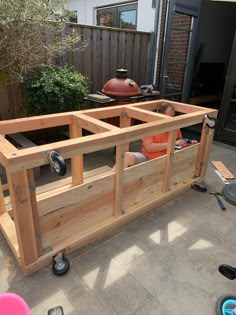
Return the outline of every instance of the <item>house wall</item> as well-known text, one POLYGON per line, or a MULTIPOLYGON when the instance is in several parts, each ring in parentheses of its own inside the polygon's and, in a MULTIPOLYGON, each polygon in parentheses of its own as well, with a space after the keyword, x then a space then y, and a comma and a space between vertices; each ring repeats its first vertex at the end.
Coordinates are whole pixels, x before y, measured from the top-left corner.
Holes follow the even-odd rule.
MULTIPOLYGON (((73 11, 77 11, 78 17, 78 23, 92 25, 96 25, 96 14, 95 9, 96 7, 114 5, 122 2, 121 1, 111 0, 93 0, 89 1, 81 0, 69 0, 68 5, 69 9, 73 11)), ((152 6, 152 0, 139 0, 138 3, 137 29, 139 31, 151 32, 154 31, 155 10, 152 6)), ((130 3, 130 0, 124 1, 122 3, 130 3)))

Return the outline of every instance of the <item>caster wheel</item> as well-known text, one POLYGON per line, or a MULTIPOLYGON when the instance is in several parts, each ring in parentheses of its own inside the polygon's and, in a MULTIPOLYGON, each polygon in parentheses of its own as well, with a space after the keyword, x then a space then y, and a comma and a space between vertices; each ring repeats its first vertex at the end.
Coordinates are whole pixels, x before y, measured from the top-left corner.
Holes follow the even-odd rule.
POLYGON ((231 315, 236 315, 236 296, 228 294, 229 295, 224 295, 219 298, 216 303, 216 315, 228 315, 233 314, 231 315))
POLYGON ((48 315, 64 315, 64 312, 62 307, 60 306, 56 306, 58 307, 55 307, 51 309, 48 310, 48 315))
POLYGON ((217 119, 213 117, 211 117, 207 115, 206 114, 207 123, 206 121, 206 126, 211 129, 215 129, 217 126, 217 119))
POLYGON ((63 253, 59 253, 53 257, 54 262, 53 263, 52 270, 55 275, 60 276, 64 275, 65 274, 69 271, 70 265, 69 260, 65 257, 63 253))
POLYGON ((64 160, 61 155, 57 152, 55 151, 51 151, 48 156, 49 162, 53 170, 60 176, 64 176, 66 173, 66 164, 64 160))

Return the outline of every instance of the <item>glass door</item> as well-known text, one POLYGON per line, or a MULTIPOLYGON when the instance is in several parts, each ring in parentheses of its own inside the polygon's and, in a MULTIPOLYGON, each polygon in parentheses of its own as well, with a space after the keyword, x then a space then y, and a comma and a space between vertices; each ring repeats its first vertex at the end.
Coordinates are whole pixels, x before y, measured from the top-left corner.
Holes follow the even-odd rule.
POLYGON ((228 67, 224 88, 219 115, 219 128, 217 132, 217 137, 218 139, 233 145, 236 145, 236 32, 235 35, 231 52, 231 55, 228 67))

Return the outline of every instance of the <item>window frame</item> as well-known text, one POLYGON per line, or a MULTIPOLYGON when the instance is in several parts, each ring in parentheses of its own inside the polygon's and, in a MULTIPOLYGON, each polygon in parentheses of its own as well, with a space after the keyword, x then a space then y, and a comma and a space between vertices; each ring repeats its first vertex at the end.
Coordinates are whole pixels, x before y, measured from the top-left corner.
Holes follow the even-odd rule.
POLYGON ((113 5, 104 7, 97 7, 96 10, 96 19, 97 25, 100 25, 100 16, 104 14, 113 14, 112 26, 111 27, 122 29, 126 29, 120 27, 121 22, 120 17, 121 12, 130 11, 136 11, 135 18, 135 30, 137 30, 137 20, 138 6, 138 2, 129 2, 131 3, 126 3, 117 5, 113 5))

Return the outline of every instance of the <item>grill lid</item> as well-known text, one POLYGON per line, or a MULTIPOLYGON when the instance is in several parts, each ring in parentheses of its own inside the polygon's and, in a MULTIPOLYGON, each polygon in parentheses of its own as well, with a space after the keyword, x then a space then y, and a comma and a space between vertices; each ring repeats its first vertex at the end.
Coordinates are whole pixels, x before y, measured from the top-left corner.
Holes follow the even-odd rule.
POLYGON ((102 90, 102 93, 111 97, 128 97, 137 96, 141 94, 141 92, 139 86, 132 80, 128 78, 128 71, 125 69, 117 69, 116 72, 116 78, 114 78, 106 82, 102 90))

